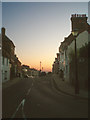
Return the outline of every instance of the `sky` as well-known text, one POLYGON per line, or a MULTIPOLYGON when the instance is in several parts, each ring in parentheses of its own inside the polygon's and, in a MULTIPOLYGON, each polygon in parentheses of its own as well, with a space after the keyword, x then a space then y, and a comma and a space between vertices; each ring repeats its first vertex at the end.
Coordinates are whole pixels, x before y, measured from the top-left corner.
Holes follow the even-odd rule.
POLYGON ((15 45, 15 52, 19 59, 22 63, 23 64, 29 65, 31 68, 40 69, 40 60, 42 63, 43 71, 51 71, 52 69, 52 65, 55 59, 56 55, 59 51, 59 47, 61 43, 64 39, 64 37, 67 37, 71 32, 71 22, 70 17, 71 19, 71 14, 87 14, 88 16, 88 3, 86 2, 3 2, 2 5, 2 26, 6 28, 6 35, 12 40, 15 45))

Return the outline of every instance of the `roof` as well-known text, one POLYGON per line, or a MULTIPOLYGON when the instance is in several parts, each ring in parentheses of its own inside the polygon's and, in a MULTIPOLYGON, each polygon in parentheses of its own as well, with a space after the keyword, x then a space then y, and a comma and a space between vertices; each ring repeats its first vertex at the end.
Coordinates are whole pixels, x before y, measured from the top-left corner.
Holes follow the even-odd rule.
POLYGON ((9 42, 14 46, 12 47, 15 47, 14 43, 5 35, 6 36, 2 37, 2 41, 5 40, 9 42))
MULTIPOLYGON (((74 39, 74 36, 72 34, 72 32, 68 37, 67 36, 63 42, 61 42, 60 49, 64 50, 68 47, 67 46, 71 44, 74 39)), ((81 31, 79 31, 78 35, 85 31, 88 31, 89 35, 90 33, 90 26, 87 22, 87 28, 81 31)))
POLYGON ((18 56, 17 58, 15 54, 14 58, 15 56, 14 60, 16 64, 17 63, 21 64, 20 59, 19 61, 18 56))

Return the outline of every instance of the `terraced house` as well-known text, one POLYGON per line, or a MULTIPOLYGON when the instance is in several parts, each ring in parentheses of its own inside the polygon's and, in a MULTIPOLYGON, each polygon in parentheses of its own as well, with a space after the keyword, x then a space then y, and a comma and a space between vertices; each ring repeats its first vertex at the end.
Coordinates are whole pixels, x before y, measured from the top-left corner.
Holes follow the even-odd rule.
POLYGON ((16 66, 15 61, 17 63, 15 60, 15 46, 13 42, 5 35, 5 28, 2 28, 1 32, 2 40, 2 82, 5 82, 11 79, 12 80, 15 76, 16 78, 15 68, 15 64, 16 66))
POLYGON ((75 38, 76 40, 77 57, 77 64, 78 68, 77 69, 78 73, 78 77, 80 85, 80 88, 85 88, 85 90, 88 86, 88 44, 90 44, 90 26, 87 21, 88 17, 87 18, 86 14, 75 14, 71 15, 71 28, 72 26, 71 31, 72 31, 68 37, 65 37, 64 41, 60 43, 62 44, 60 45, 59 49, 60 57, 59 65, 59 69, 62 69, 64 73, 64 78, 65 80, 73 85, 75 84, 75 38), (75 31, 76 29, 78 33, 76 37, 76 39, 73 35, 72 32, 75 31))

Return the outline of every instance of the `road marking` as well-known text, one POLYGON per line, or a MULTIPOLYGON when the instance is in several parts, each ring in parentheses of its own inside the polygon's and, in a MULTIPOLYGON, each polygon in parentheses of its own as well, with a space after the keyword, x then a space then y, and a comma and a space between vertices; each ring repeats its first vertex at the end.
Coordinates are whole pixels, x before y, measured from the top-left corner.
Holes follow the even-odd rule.
POLYGON ((26 95, 29 95, 30 92, 32 87, 33 87, 33 81, 30 89, 29 89, 26 95))
MULTIPOLYGON (((11 120, 15 118, 16 114, 21 106, 22 106, 22 115, 25 120, 27 120, 24 113, 24 106, 25 100, 24 98, 18 106, 16 110, 13 115, 12 114, 11 120)), ((30 92, 32 87, 28 90, 28 91, 26 95, 29 95, 30 92)), ((33 87, 33 82, 32 85, 33 87)))
POLYGON ((22 114, 24 119, 27 120, 25 117, 24 110, 24 106, 25 100, 24 98, 18 106, 16 110, 13 115, 12 114, 11 120, 15 118, 16 114, 21 106, 22 106, 22 114))
POLYGON ((29 94, 31 90, 31 88, 30 88, 27 93, 26 95, 30 95, 29 94))
POLYGON ((25 120, 27 120, 24 113, 24 107, 25 99, 23 99, 22 104, 22 115, 25 120))

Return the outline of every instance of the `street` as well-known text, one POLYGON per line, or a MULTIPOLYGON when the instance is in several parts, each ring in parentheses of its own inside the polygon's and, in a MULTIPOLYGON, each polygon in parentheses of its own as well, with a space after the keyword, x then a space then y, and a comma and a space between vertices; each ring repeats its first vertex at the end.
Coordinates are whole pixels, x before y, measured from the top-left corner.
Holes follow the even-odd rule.
POLYGON ((86 100, 79 99, 72 96, 66 95, 62 93, 58 93, 57 91, 52 84, 52 76, 48 75, 49 76, 45 76, 36 78, 24 78, 20 81, 14 85, 2 91, 2 114, 3 118, 87 118, 88 116, 88 101, 86 100))

